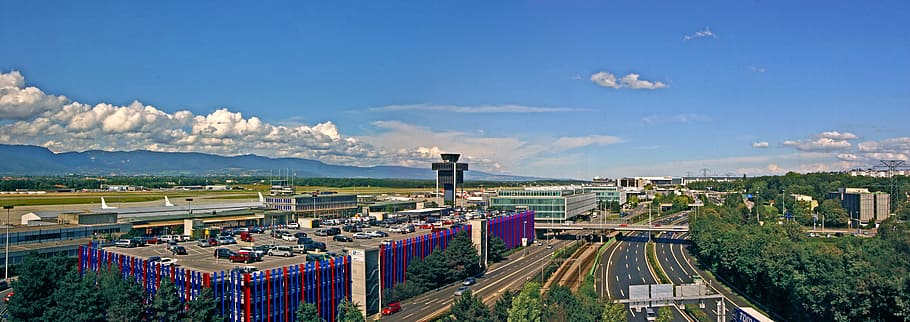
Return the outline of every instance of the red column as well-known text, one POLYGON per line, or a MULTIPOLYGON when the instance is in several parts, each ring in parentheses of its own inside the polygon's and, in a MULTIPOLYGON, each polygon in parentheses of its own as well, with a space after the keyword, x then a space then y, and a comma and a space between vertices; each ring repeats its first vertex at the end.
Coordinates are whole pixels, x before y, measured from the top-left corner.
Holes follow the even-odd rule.
POLYGON ((320 265, 320 261, 316 261, 314 267, 315 267, 316 287, 316 300, 317 310, 321 316, 322 312, 322 308, 320 295, 320 290, 321 286, 320 284, 321 280, 319 272, 320 265))
POLYGON ((306 288, 304 287, 306 283, 305 265, 303 264, 299 264, 300 278, 299 276, 300 284, 299 282, 300 288, 300 301, 303 302, 305 301, 305 296, 306 288))
POLYGON ((251 279, 249 273, 244 273, 244 317, 246 322, 252 321, 251 316, 251 295, 250 284, 251 279))
POLYGON ((83 272, 83 254, 85 247, 86 246, 79 246, 78 259, 79 264, 78 266, 78 270, 80 274, 83 272))
POLYGON ((185 270, 185 284, 186 296, 186 300, 190 302, 192 294, 191 291, 191 284, 190 282, 191 278, 191 274, 189 270, 185 270))

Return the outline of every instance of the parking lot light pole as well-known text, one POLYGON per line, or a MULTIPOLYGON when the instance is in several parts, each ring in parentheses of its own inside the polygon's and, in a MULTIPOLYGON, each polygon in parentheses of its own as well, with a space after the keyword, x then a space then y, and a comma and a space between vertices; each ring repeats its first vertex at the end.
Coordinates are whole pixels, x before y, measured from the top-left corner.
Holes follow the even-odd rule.
POLYGON ((192 211, 191 204, 193 200, 193 198, 186 198, 185 200, 187 201, 188 205, 188 213, 191 214, 192 214, 192 211))
POLYGON ((3 208, 7 210, 6 230, 5 245, 5 258, 4 265, 5 269, 4 280, 8 280, 9 262, 9 237, 10 217, 10 213, 14 206, 12 205, 4 205, 3 208))

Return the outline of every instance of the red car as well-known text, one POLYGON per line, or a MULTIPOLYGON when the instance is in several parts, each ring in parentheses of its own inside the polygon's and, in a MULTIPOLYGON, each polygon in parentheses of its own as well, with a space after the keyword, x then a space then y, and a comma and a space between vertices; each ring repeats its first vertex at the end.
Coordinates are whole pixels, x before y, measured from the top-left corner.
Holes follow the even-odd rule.
POLYGON ((208 240, 208 244, 211 246, 219 246, 219 243, 217 239, 213 238, 209 238, 208 240))
POLYGON ((382 309, 382 315, 390 315, 397 312, 401 311, 401 309, 400 302, 392 302, 382 309))
POLYGON ((424 229, 433 229, 434 226, 435 225, 427 223, 429 224, 423 224, 419 226, 419 228, 424 229))
POLYGON ((629 225, 627 224, 620 224, 619 227, 626 227, 629 225))
POLYGON ((236 262, 249 263, 253 261, 253 260, 249 253, 233 253, 229 258, 231 262, 233 262, 238 263, 236 262))
POLYGON ((253 236, 248 232, 242 232, 240 235, 240 240, 242 241, 249 242, 253 242, 253 236))
POLYGON ((454 222, 450 220, 445 220, 441 223, 444 225, 450 225, 454 224, 454 222))
MULTIPOLYGON (((4 301, 5 303, 9 303, 9 302, 15 293, 13 292, 11 292, 4 297, 4 301)), ((400 311, 400 306, 399 309, 400 311)))
POLYGON ((149 244, 157 244, 160 242, 157 236, 152 236, 154 237, 149 237, 146 239, 146 243, 149 244))

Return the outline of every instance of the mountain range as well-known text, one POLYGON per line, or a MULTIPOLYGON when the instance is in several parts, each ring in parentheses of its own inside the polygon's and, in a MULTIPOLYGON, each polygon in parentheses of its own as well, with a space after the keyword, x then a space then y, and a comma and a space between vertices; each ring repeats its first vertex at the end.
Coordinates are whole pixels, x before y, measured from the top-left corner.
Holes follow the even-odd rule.
MULTIPOLYGON (((160 152, 140 150, 134 151, 110 151, 92 150, 81 152, 71 152, 55 153, 43 147, 27 145, 8 145, 0 144, 0 174, 18 176, 46 176, 76 174, 81 175, 182 175, 191 176, 214 175, 267 175, 280 169, 285 172, 287 168, 298 177, 362 178, 435 179, 435 174, 428 163, 427 168, 417 168, 398 166, 383 166, 363 167, 327 164, 319 161, 299 158, 273 158, 254 155, 224 156, 210 154, 186 152, 160 152)), ((466 180, 495 181, 523 181, 538 180, 543 178, 494 174, 472 170, 465 173, 466 180)))

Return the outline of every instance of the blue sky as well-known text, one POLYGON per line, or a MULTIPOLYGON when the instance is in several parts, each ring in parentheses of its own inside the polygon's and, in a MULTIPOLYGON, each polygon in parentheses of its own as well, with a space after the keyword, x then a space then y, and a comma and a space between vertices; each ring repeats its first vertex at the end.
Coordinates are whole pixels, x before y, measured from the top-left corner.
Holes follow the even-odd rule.
POLYGON ((464 153, 474 169, 498 173, 588 179, 594 176, 685 175, 706 168, 713 174, 751 175, 840 170, 874 165, 880 160, 910 158, 910 132, 905 128, 910 114, 910 23, 906 18, 910 4, 900 1, 861 3, 850 1, 769 1, 453 2, 270 2, 262 6, 238 2, 199 3, 49 2, 18 1, 5 4, 0 16, 0 123, 0 143, 43 145, 57 152, 89 149, 182 151, 305 157, 335 164, 428 166, 440 151, 464 153))

